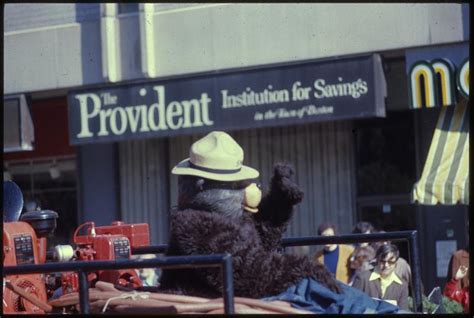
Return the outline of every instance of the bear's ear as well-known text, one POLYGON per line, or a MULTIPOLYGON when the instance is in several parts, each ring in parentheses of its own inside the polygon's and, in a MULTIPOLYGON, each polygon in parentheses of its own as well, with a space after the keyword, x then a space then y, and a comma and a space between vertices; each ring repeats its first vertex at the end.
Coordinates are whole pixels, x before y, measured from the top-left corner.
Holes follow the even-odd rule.
POLYGON ((195 184, 196 190, 201 191, 203 191, 204 187, 205 180, 201 178, 200 178, 198 179, 197 179, 195 184))

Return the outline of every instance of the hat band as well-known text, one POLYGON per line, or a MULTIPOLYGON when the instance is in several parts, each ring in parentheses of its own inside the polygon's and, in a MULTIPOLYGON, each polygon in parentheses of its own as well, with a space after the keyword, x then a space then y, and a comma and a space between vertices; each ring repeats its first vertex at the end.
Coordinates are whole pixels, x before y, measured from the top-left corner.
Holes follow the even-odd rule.
POLYGON ((231 174, 236 173, 241 171, 241 168, 228 170, 226 169, 215 169, 198 166, 189 161, 189 163, 190 167, 207 172, 219 174, 231 174))

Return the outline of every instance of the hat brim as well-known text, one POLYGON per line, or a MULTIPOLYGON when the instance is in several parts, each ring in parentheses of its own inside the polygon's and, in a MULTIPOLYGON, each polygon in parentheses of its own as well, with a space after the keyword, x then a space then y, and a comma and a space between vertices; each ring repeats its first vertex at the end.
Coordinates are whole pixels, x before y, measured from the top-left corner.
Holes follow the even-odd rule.
POLYGON ((234 173, 217 172, 213 172, 201 170, 195 166, 191 167, 189 157, 176 165, 172 170, 172 174, 179 175, 189 175, 202 177, 208 179, 220 181, 238 181, 250 179, 254 179, 259 177, 259 173, 256 169, 243 165, 239 171, 234 173))

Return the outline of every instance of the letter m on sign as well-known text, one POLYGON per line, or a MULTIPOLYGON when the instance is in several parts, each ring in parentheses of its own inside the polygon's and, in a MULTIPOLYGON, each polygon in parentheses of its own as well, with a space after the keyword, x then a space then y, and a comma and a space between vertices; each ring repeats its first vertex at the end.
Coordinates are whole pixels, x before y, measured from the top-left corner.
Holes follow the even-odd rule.
POLYGON ((437 106, 444 106, 453 105, 456 99, 455 94, 455 68, 451 62, 445 59, 437 59, 430 62, 428 61, 419 61, 413 64, 408 74, 409 88, 409 96, 410 108, 415 109, 425 107, 429 108, 437 106))

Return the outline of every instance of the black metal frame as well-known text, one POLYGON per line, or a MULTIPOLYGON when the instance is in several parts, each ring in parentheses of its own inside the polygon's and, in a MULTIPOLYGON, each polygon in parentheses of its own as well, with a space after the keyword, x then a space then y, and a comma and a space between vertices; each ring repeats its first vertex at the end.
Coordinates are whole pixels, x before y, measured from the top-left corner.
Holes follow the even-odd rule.
POLYGON ((418 313, 423 313, 421 290, 421 273, 419 255, 417 230, 411 231, 401 231, 367 234, 354 234, 334 236, 299 237, 297 238, 286 238, 282 239, 282 247, 309 245, 338 244, 384 241, 408 241, 409 247, 409 260, 412 273, 412 292, 414 304, 414 311, 418 313))
POLYGON ((79 298, 81 313, 85 314, 89 314, 89 297, 87 273, 92 271, 118 269, 145 268, 159 267, 166 268, 183 268, 206 267, 221 267, 223 272, 224 280, 224 285, 223 296, 225 313, 230 314, 234 314, 234 295, 231 254, 224 254, 181 256, 159 257, 151 259, 127 260, 103 261, 82 261, 61 263, 31 264, 3 267, 3 276, 14 275, 44 273, 73 271, 77 272, 79 281, 79 298))
MULTIPOLYGON (((419 255, 417 230, 411 231, 401 231, 367 234, 355 234, 332 236, 320 236, 306 237, 282 238, 282 247, 313 245, 336 244, 341 244, 365 242, 386 241, 408 241, 409 247, 409 260, 412 273, 411 282, 414 305, 414 311, 418 313, 423 313, 421 290, 421 273, 419 255)), ((165 253, 167 246, 165 243, 160 245, 141 247, 132 249, 132 254, 146 254, 165 253)))

